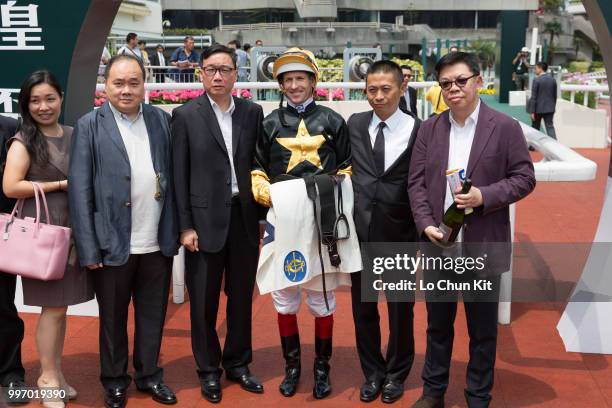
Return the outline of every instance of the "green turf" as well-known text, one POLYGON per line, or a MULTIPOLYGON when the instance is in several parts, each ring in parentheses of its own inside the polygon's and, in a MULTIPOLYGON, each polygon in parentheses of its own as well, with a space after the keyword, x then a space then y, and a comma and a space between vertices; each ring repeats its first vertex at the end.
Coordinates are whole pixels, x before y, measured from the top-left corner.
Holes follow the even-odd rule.
POLYGON ((490 107, 504 113, 515 118, 524 123, 530 126, 531 124, 531 120, 530 116, 526 111, 525 106, 511 106, 507 104, 503 104, 498 102, 495 95, 481 95, 481 100, 486 103, 490 107))

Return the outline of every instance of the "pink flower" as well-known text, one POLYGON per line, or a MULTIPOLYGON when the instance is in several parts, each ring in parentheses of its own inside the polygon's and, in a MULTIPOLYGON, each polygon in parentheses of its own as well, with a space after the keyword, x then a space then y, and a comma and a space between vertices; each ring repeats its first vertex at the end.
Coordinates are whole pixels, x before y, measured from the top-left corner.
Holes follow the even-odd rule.
POLYGON ((332 91, 332 99, 336 101, 343 101, 345 97, 344 96, 344 91, 341 89, 336 89, 332 91))

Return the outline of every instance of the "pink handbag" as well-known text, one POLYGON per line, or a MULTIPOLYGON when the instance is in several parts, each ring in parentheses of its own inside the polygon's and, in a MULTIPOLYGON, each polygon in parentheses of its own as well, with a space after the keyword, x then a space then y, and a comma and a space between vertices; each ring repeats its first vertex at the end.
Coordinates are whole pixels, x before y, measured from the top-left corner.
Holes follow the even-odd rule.
POLYGON ((34 189, 36 205, 36 219, 28 217, 23 219, 16 217, 23 207, 24 199, 18 200, 11 214, 0 214, 0 271, 24 277, 46 281, 51 280, 58 280, 63 278, 69 254, 70 247, 71 229, 67 227, 58 226, 50 224, 50 218, 46 199, 43 189, 38 183, 32 182, 34 189), (41 223, 40 198, 44 204, 46 223, 41 223))

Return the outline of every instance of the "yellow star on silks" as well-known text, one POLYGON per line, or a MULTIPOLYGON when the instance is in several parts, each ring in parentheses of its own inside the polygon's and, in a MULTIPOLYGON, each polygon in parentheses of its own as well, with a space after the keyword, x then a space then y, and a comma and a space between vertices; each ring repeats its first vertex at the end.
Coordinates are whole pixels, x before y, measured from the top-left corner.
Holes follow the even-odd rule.
POLYGON ((295 137, 281 138, 276 138, 277 142, 287 149, 291 151, 291 155, 286 172, 290 172, 295 167, 306 160, 318 168, 323 169, 321 165, 321 161, 318 150, 326 140, 323 135, 310 135, 303 119, 301 119, 298 128, 297 133, 295 137))

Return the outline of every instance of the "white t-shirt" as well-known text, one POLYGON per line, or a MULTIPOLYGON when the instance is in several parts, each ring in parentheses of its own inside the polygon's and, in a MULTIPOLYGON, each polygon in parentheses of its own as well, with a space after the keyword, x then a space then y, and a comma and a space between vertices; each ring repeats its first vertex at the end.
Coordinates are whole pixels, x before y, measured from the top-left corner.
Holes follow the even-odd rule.
POLYGON ((131 173, 131 212, 132 218, 131 227, 130 254, 143 254, 155 252, 160 250, 158 242, 158 230, 162 209, 162 202, 155 199, 155 195, 157 191, 157 179, 153 164, 148 134, 142 111, 142 107, 135 120, 131 120, 114 108, 111 103, 110 107, 113 113, 129 158, 131 173))

